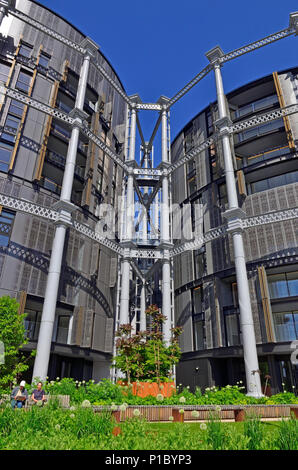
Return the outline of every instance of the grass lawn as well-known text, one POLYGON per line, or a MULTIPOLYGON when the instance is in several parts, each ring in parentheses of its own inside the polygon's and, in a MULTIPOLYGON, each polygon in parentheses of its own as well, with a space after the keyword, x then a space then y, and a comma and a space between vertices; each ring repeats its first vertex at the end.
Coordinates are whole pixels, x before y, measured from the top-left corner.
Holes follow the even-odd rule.
POLYGON ((293 419, 281 421, 261 422, 256 419, 249 419, 245 422, 236 423, 232 422, 220 422, 214 417, 207 422, 175 423, 171 422, 151 423, 137 417, 118 423, 112 420, 110 413, 102 414, 94 413, 91 408, 62 409, 48 406, 44 408, 35 407, 27 411, 8 408, 0 410, 0 449, 5 450, 134 450, 249 450, 275 450, 298 449, 298 421, 293 419), (115 428, 121 431, 118 435, 112 435, 115 428))

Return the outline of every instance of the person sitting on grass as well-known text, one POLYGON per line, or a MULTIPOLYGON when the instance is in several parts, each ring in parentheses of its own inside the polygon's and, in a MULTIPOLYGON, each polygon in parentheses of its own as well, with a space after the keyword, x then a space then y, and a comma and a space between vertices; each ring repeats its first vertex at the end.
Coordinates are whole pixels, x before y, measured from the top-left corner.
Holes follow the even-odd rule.
POLYGON ((35 404, 36 404, 39 402, 43 405, 46 399, 45 398, 45 392, 42 388, 42 382, 38 382, 37 387, 37 388, 33 390, 32 395, 31 397, 35 404))
POLYGON ((11 394, 11 405, 13 409, 16 408, 23 408, 25 405, 25 403, 28 398, 28 393, 26 389, 25 388, 26 383, 24 380, 20 382, 20 385, 14 388, 11 394))

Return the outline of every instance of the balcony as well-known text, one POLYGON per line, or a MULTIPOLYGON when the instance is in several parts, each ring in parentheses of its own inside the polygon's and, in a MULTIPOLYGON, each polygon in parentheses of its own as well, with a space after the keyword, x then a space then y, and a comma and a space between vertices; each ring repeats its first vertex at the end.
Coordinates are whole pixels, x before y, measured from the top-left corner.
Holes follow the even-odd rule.
MULTIPOLYGON (((63 156, 56 153, 52 151, 47 151, 46 156, 46 160, 50 163, 51 163, 60 168, 64 170, 66 162, 66 157, 63 156)), ((74 172, 77 177, 84 180, 85 171, 85 167, 84 167, 77 165, 75 167, 75 172, 74 172)))
POLYGON ((279 103, 277 95, 272 95, 265 98, 256 101, 245 106, 243 106, 231 113, 231 117, 233 121, 241 118, 246 117, 249 115, 258 113, 265 110, 269 108, 276 107, 279 103))

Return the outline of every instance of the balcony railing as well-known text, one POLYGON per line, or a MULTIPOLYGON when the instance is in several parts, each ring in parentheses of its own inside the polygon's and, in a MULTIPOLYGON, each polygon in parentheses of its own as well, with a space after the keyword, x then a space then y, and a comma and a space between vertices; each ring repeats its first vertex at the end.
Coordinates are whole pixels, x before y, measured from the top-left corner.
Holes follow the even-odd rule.
POLYGON ((278 104, 278 99, 277 95, 273 95, 260 100, 242 107, 235 111, 231 113, 231 117, 233 120, 236 119, 255 113, 278 104))
MULTIPOLYGON (((66 161, 66 157, 63 156, 52 151, 47 151, 46 158, 47 161, 54 164, 59 167, 63 169, 65 168, 66 161)), ((75 168, 75 175, 83 179, 84 179, 85 171, 85 167, 83 167, 76 165, 75 168)))

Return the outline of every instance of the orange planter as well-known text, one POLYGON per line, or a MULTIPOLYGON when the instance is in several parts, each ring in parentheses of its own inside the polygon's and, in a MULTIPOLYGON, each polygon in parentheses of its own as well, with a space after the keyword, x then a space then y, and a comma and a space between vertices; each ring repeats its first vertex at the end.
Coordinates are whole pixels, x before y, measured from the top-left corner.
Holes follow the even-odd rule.
MULTIPOLYGON (((132 390, 132 394, 143 398, 149 395, 156 397, 158 394, 162 394, 165 397, 171 397, 175 390, 175 382, 169 382, 161 383, 158 388, 158 383, 152 382, 131 382, 132 390)), ((127 385, 127 383, 121 381, 117 381, 119 385, 127 385)))

